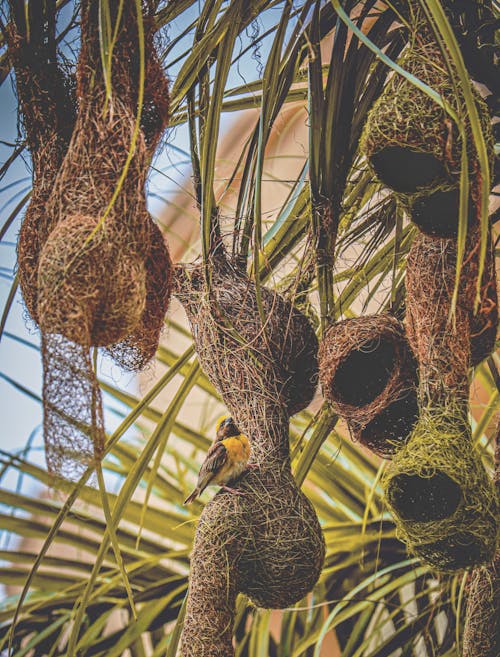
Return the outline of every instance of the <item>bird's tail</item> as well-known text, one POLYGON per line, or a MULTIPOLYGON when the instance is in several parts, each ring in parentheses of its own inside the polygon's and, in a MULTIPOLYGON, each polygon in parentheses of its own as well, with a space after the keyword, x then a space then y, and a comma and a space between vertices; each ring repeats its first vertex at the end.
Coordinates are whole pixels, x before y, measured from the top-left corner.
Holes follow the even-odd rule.
POLYGON ((193 492, 189 495, 183 503, 185 505, 189 504, 195 500, 197 498, 201 491, 199 487, 196 487, 193 492))

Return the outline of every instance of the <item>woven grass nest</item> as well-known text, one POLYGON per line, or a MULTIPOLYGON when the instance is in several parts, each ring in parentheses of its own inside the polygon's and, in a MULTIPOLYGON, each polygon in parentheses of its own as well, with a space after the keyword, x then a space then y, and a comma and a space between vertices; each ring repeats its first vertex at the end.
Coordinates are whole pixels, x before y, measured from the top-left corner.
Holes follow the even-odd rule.
POLYGON ((498 537, 498 501, 491 481, 473 444, 467 417, 469 378, 473 350, 476 358, 485 357, 479 351, 486 343, 474 347, 473 328, 481 323, 484 335, 494 336, 497 319, 496 304, 492 306, 490 288, 495 287, 494 270, 488 261, 482 281, 480 312, 474 317, 473 312, 478 273, 479 233, 472 230, 468 237, 459 286, 456 311, 451 313, 456 271, 457 248, 455 240, 432 238, 421 234, 416 237, 407 260, 406 301, 406 322, 409 341, 417 359, 419 371, 419 419, 408 442, 397 451, 387 469, 382 482, 388 504, 395 518, 399 537, 405 541, 410 551, 416 554, 438 571, 448 572, 488 562, 494 555, 498 537))
POLYGON ((401 445, 407 442, 417 421, 419 412, 416 386, 410 383, 410 387, 400 392, 395 401, 389 401, 387 406, 380 409, 374 417, 365 424, 359 424, 354 420, 349 420, 348 425, 352 440, 361 443, 377 455, 383 458, 391 458, 401 445))
POLYGON ((99 30, 99 0, 87 0, 81 3, 82 46, 77 66, 77 108, 72 135, 62 159, 60 147, 56 156, 43 164, 39 152, 34 153, 35 168, 34 199, 21 230, 18 247, 19 276, 27 309, 42 331, 44 382, 45 437, 49 467, 66 449, 68 457, 63 469, 67 472, 77 453, 86 456, 74 462, 76 475, 87 464, 92 442, 97 459, 104 441, 100 392, 89 353, 91 347, 105 347, 119 365, 130 370, 142 369, 155 352, 171 292, 172 267, 166 243, 147 211, 145 186, 149 165, 168 118, 168 84, 158 59, 153 41, 155 31, 153 2, 143 2, 145 66, 146 81, 143 106, 138 110, 139 58, 136 5, 113 0, 109 4, 111 22, 118 21, 109 79, 112 92, 108 97, 101 57, 99 30), (76 387, 90 410, 86 416, 72 397, 76 387), (79 384, 71 380, 70 374, 80 379, 79 384), (71 444, 81 446, 76 454, 71 444))
POLYGON ((409 441, 395 454, 386 471, 382 483, 386 492, 386 499, 396 521, 398 535, 407 545, 409 550, 423 559, 438 571, 447 572, 489 562, 494 556, 498 538, 498 524, 499 502, 493 483, 485 470, 478 450, 474 447, 466 415, 461 409, 449 406, 428 408, 421 411, 419 420, 409 441))
MULTIPOLYGON (((448 191, 455 187, 460 173, 462 144, 457 127, 441 106, 400 74, 394 73, 368 115, 361 140, 361 148, 366 155, 369 164, 378 179, 396 192, 407 195, 419 192, 448 191)), ((436 91, 462 118, 468 115, 463 95, 455 87, 440 49, 425 19, 417 8, 412 17, 410 43, 398 62, 400 66, 436 91)), ((488 110, 483 100, 475 93, 476 103, 491 159, 493 155, 493 141, 488 110)), ((470 173, 478 180, 474 175, 479 170, 469 121, 465 118, 466 130, 466 144, 470 173)))
POLYGON ((321 571, 325 550, 321 529, 313 507, 297 486, 291 474, 289 450, 289 416, 307 406, 314 394, 317 378, 317 339, 307 319, 282 297, 267 288, 261 288, 263 319, 259 311, 254 283, 223 258, 213 262, 209 292, 200 266, 178 268, 176 278, 176 293, 187 313, 201 366, 218 391, 240 430, 250 438, 252 452, 251 459, 259 468, 246 473, 236 485, 242 494, 237 496, 221 492, 205 507, 199 521, 191 561, 190 587, 181 648, 181 655, 231 655, 235 597, 238 592, 246 593, 259 607, 287 607, 303 597, 315 584, 321 571))
POLYGON ((420 234, 416 236, 407 259, 406 281, 407 299, 406 327, 408 339, 417 358, 422 380, 431 380, 431 386, 443 383, 446 389, 461 389, 464 396, 468 395, 468 371, 470 366, 476 366, 493 351, 498 327, 498 305, 496 275, 491 240, 489 239, 481 289, 481 299, 478 310, 474 311, 480 247, 479 233, 477 229, 469 231, 462 268, 456 313, 453 322, 448 321, 456 275, 457 246, 455 240, 434 238, 420 234), (448 347, 451 334, 455 336, 453 348, 448 347))
POLYGON ((197 265, 178 268, 176 276, 176 294, 185 308, 192 327, 193 336, 202 367, 220 391, 228 408, 243 433, 247 433, 247 422, 242 416, 241 401, 242 391, 251 391, 256 398, 254 403, 282 404, 289 415, 299 412, 308 406, 314 396, 318 379, 317 351, 318 343, 316 336, 306 317, 276 292, 261 286, 263 318, 261 318, 254 284, 241 272, 224 259, 212 272, 210 299, 206 299, 202 267, 197 265), (257 360, 255 366, 249 367, 246 349, 250 346, 257 360))
POLYGON ((319 351, 320 377, 323 393, 335 412, 348 420, 352 436, 380 455, 388 456, 406 439, 416 419, 416 366, 401 323, 390 314, 379 314, 340 321, 328 328, 323 338, 319 351))

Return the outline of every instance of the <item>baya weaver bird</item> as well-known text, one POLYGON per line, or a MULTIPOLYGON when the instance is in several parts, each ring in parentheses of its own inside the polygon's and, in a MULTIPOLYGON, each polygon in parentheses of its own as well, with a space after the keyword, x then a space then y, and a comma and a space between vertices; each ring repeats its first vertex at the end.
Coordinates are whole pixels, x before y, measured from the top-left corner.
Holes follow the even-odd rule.
POLYGON ((218 421, 216 427, 216 437, 208 452, 199 472, 198 480, 194 490, 183 503, 188 504, 195 500, 204 490, 209 485, 218 485, 227 491, 237 493, 235 489, 230 488, 225 485, 238 478, 246 469, 250 455, 250 445, 247 437, 240 432, 231 417, 223 416, 218 421))

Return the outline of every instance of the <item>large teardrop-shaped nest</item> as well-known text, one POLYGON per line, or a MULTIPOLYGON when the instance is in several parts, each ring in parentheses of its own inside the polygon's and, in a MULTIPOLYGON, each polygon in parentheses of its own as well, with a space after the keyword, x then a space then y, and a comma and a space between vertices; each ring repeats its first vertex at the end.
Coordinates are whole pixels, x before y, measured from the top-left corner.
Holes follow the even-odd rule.
POLYGON ((210 291, 206 290, 202 265, 185 266, 176 270, 176 293, 187 312, 200 362, 205 372, 219 391, 241 430, 252 435, 253 421, 242 416, 241 399, 242 392, 248 390, 253 397, 255 406, 262 404, 276 404, 285 407, 290 415, 304 409, 312 400, 317 384, 317 338, 307 319, 279 294, 261 286, 261 308, 258 303, 255 284, 243 273, 226 262, 213 267, 211 274, 210 291))
MULTIPOLYGON (((394 191, 405 195, 454 188, 460 174, 462 142, 457 126, 440 105, 399 73, 392 73, 391 77, 369 114, 364 129, 360 145, 375 176, 394 191)), ((398 62, 401 67, 436 91, 465 122, 465 133, 469 170, 476 181, 481 179, 473 175, 478 172, 477 157, 465 100, 449 73, 441 51, 425 21, 421 19, 421 24, 413 26, 412 40, 398 62)), ((493 141, 488 108, 475 90, 474 95, 491 163, 493 160, 493 141)))
POLYGON ((320 575, 324 560, 325 548, 323 536, 316 513, 310 502, 298 488, 289 470, 279 470, 267 468, 263 464, 257 472, 247 472, 238 484, 239 495, 221 492, 204 509, 198 525, 193 558, 203 559, 203 567, 205 571, 209 568, 211 550, 226 550, 229 561, 234 562, 237 591, 248 595, 257 606, 268 608, 283 608, 294 604, 312 590, 320 575), (207 549, 200 550, 200 541, 207 549))
MULTIPOLYGON (((115 191, 119 191, 109 221, 116 216, 124 232, 133 231, 128 235, 129 247, 147 259, 154 248, 160 254, 164 265, 169 256, 159 252, 159 247, 150 244, 149 236, 154 230, 146 209, 144 186, 150 161, 168 121, 169 102, 168 83, 157 54, 154 42, 155 29, 154 3, 148 0, 142 3, 145 70, 145 84, 139 133, 136 134, 137 107, 140 71, 139 60, 139 39, 136 14, 137 6, 133 3, 110 2, 110 21, 117 21, 111 69, 105 73, 102 68, 101 45, 99 34, 99 1, 85 0, 81 10, 82 48, 79 57, 77 73, 78 111, 71 141, 68 147, 67 124, 59 126, 62 134, 56 132, 32 152, 35 169, 33 196, 20 232, 18 247, 19 279, 27 309, 31 317, 38 323, 38 269, 40 253, 52 230, 62 220, 76 215, 103 218, 115 191), (105 76, 111 85, 112 95, 108 97, 105 76), (121 179, 124 166, 128 166, 127 176, 121 179), (133 157, 128 161, 132 149, 133 157)), ((59 116, 71 98, 54 97, 59 116)), ((161 279, 155 296, 160 296, 165 281, 161 279)), ((63 112, 60 124, 69 112, 63 112)))
POLYGON ((386 493, 386 499, 396 521, 398 535, 407 545, 409 550, 420 557, 438 571, 448 572, 492 561, 497 544, 499 501, 493 484, 484 467, 478 449, 474 447, 465 414, 453 406, 424 408, 408 443, 398 450, 384 473, 382 484, 386 493))
POLYGON ((324 396, 340 416, 354 421, 360 426, 364 426, 391 403, 406 395, 407 391, 415 387, 415 362, 408 346, 402 325, 398 320, 389 314, 380 314, 360 317, 340 321, 328 328, 321 343, 319 355, 320 365, 320 379, 324 396))
POLYGON ((473 311, 477 284, 480 243, 478 230, 473 230, 468 235, 461 273, 455 318, 450 319, 451 302, 456 278, 457 248, 455 240, 428 237, 422 234, 416 236, 407 259, 406 278, 407 299, 406 328, 409 341, 418 359, 421 370, 448 372, 448 386, 467 387, 467 370, 470 365, 475 366, 490 354, 494 348, 498 324, 498 305, 496 275, 491 240, 488 240, 478 311, 473 311), (452 354, 447 347, 450 330, 458 336, 452 354))

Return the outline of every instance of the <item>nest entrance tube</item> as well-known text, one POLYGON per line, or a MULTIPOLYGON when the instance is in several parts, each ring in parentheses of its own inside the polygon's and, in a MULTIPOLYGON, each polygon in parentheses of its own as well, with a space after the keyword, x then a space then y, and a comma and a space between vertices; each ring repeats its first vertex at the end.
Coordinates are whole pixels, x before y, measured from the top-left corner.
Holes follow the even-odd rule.
POLYGON ((426 521, 441 520, 453 514, 460 503, 462 498, 460 486, 444 472, 436 472, 429 476, 412 475, 403 473, 392 478, 388 487, 387 494, 391 504, 398 509, 399 515, 405 520, 426 521))
POLYGON ((375 153, 371 156, 371 163, 378 178, 388 187, 397 192, 406 193, 416 193, 419 189, 431 186, 436 181, 442 180, 446 176, 446 171, 441 161, 432 154, 415 150, 410 147, 396 146, 388 146, 375 153))
POLYGON ((393 344, 388 340, 383 338, 371 340, 360 345, 357 349, 353 349, 339 365, 331 383, 331 390, 333 395, 340 403, 355 406, 365 406, 379 396, 388 384, 395 362, 396 355, 393 344))

